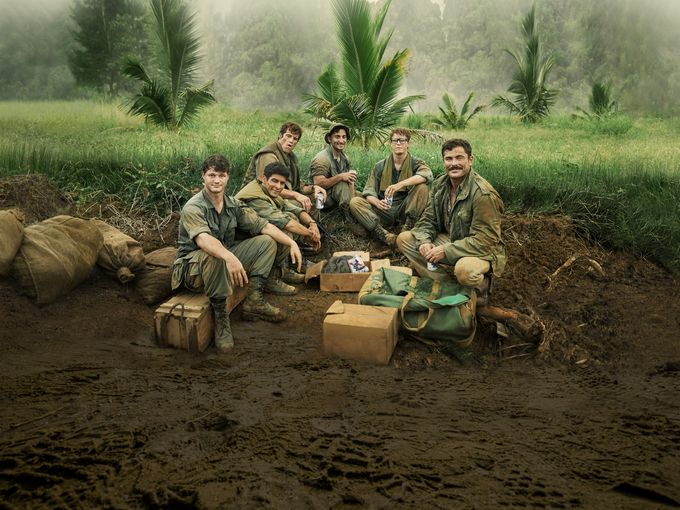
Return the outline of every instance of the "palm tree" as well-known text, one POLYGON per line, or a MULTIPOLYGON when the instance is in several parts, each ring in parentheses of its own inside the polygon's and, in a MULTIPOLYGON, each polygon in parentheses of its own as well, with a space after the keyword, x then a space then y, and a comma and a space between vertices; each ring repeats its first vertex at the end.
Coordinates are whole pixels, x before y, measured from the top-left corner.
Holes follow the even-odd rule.
POLYGON ((159 42, 157 55, 162 75, 161 79, 152 79, 138 59, 129 58, 123 69, 124 74, 142 82, 141 91, 129 100, 129 114, 139 115, 156 124, 165 126, 171 129, 177 129, 192 122, 202 108, 215 101, 212 81, 197 88, 192 85, 201 60, 199 52, 200 42, 196 30, 195 15, 191 13, 182 0, 150 0, 155 23, 155 33, 159 42))
POLYGON ((539 37, 536 32, 535 11, 535 3, 524 19, 521 27, 524 44, 524 55, 505 49, 513 58, 517 65, 512 77, 513 81, 507 91, 515 95, 513 99, 503 96, 496 96, 491 105, 504 107, 517 116, 525 123, 534 123, 549 114, 550 107, 554 104, 558 91, 546 88, 547 77, 555 61, 554 57, 550 55, 544 59, 541 53, 539 37))
POLYGON ((372 17, 369 3, 365 0, 333 0, 337 29, 341 50, 341 74, 334 63, 330 64, 317 79, 317 89, 314 93, 305 95, 305 108, 323 123, 341 122, 351 128, 355 136, 367 147, 372 140, 386 138, 390 128, 396 125, 414 101, 424 99, 424 95, 413 95, 399 98, 398 94, 404 80, 409 54, 409 49, 397 51, 390 59, 383 61, 384 52, 394 30, 381 34, 384 21, 390 5, 389 0, 372 17))
POLYGON ((470 92, 459 113, 455 103, 455 99, 446 92, 442 97, 443 107, 439 106, 440 115, 432 120, 433 124, 442 128, 458 129, 462 130, 466 128, 472 117, 483 110, 487 106, 483 105, 476 106, 470 113, 470 102, 474 96, 474 92, 470 92))
POLYGON ((611 116, 616 114, 618 110, 618 102, 612 98, 611 88, 611 84, 597 81, 593 83, 589 100, 590 112, 578 108, 585 118, 594 119, 600 119, 611 116))

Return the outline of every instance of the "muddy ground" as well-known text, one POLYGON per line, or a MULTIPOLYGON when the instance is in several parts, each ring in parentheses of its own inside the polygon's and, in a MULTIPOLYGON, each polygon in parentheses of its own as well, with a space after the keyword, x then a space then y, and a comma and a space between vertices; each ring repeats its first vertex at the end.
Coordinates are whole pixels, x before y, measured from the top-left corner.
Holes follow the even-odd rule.
MULTIPOLYGON (((10 279, 0 280, 0 428, 0 508, 668 508, 680 506, 680 287, 676 278, 650 262, 588 244, 567 218, 510 215, 504 225, 510 259, 506 274, 496 280, 491 303, 514 308, 540 319, 546 330, 540 346, 520 346, 518 339, 498 339, 495 323, 480 323, 473 361, 464 365, 429 346, 402 338, 388 367, 380 367, 328 357, 320 350, 323 312, 336 298, 353 303, 357 295, 322 293, 312 284, 292 299, 271 298, 289 311, 290 319, 281 325, 241 322, 238 309, 232 314, 236 345, 232 353, 218 354, 212 347, 200 355, 156 347, 151 340, 153 306, 146 306, 135 293, 99 273, 55 303, 41 308, 19 294, 10 279), (573 255, 574 263, 552 276, 573 255)), ((127 231, 139 230, 147 251, 174 237, 172 219, 153 226, 130 222, 127 231)), ((0 206, 13 206, 6 187, 0 185, 0 206)), ((56 210, 27 211, 36 220, 56 210)))

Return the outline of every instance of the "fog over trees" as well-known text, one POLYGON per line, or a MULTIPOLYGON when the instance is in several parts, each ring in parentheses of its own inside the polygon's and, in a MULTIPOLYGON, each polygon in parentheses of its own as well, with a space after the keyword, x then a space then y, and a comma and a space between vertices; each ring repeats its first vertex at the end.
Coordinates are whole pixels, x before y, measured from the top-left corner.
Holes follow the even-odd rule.
MULTIPOLYGON (((544 52, 553 54, 556 60, 547 86, 559 90, 556 109, 570 112, 586 106, 593 82, 611 83, 611 91, 625 112, 680 114, 680 3, 676 0, 536 0, 536 16, 544 52)), ((327 0, 292 0, 286 3, 260 0, 200 0, 188 3, 197 12, 204 56, 202 78, 214 80, 217 100, 239 108, 299 109, 302 94, 313 90, 315 79, 327 64, 337 58, 338 46, 332 9, 327 0)), ((385 25, 395 29, 387 53, 407 46, 412 51, 404 94, 425 94, 427 99, 414 105, 417 111, 435 111, 445 91, 461 102, 473 91, 476 102, 488 104, 494 96, 507 91, 515 61, 504 50, 517 48, 520 40, 519 25, 533 0, 393 0, 385 25)), ((69 66, 68 55, 79 48, 74 39, 73 0, 6 0, 0 24, 0 99, 65 99, 95 95, 93 90, 77 84, 69 66)), ((487 109, 486 113, 502 114, 501 110, 487 109)), ((149 2, 138 0, 147 11, 149 2)))

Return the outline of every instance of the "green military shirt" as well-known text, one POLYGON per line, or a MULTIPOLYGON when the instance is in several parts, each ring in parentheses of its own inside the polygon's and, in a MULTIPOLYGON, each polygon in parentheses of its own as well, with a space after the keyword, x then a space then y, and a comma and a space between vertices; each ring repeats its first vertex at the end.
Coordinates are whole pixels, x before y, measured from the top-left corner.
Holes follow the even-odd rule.
MULTIPOLYGON (((384 192, 380 190, 381 178, 386 165, 387 160, 394 157, 391 154, 388 158, 378 161, 369 174, 362 192, 362 197, 373 196, 381 200, 384 198, 384 192)), ((412 175, 419 175, 426 179, 425 184, 430 185, 433 181, 433 174, 431 170, 424 161, 407 154, 406 157, 411 159, 411 167, 412 175)), ((399 175, 399 171, 393 170, 393 185, 402 180, 399 175)), ((398 200, 402 199, 408 194, 409 188, 397 193, 398 197, 394 197, 398 200)))
POLYGON ((249 232, 251 236, 259 234, 266 225, 267 221, 259 217, 253 210, 248 208, 233 197, 224 195, 224 203, 222 211, 218 213, 206 194, 204 189, 191 198, 182 209, 180 218, 179 229, 177 259, 181 258, 200 248, 195 244, 194 239, 201 233, 208 233, 217 239, 228 249, 234 246, 235 232, 237 228, 249 232))
POLYGON ((266 165, 273 162, 279 162, 286 166, 290 172, 290 176, 287 180, 286 187, 292 191, 301 192, 302 185, 300 177, 300 173, 298 159, 294 152, 288 153, 284 152, 278 142, 275 142, 262 148, 253 156, 245 173, 242 187, 246 186, 255 178, 261 179, 266 165))
POLYGON ((235 198, 244 203, 255 211, 259 216, 283 230, 291 219, 298 219, 303 209, 296 206, 294 202, 286 200, 279 196, 275 198, 271 197, 264 186, 260 181, 254 179, 235 195, 235 198))
POLYGON ((344 172, 348 172, 351 168, 351 164, 349 158, 345 155, 344 151, 339 154, 339 161, 334 158, 332 146, 328 145, 327 148, 316 154, 310 165, 310 179, 316 176, 320 176, 329 178, 344 172))
POLYGON ((471 171, 459 187, 455 201, 449 209, 449 202, 451 183, 448 175, 444 174, 435 180, 431 191, 429 203, 412 231, 415 238, 421 245, 432 242, 441 233, 448 233, 451 242, 444 245, 446 262, 454 265, 461 257, 476 257, 490 262, 494 275, 500 276, 506 264, 506 253, 504 244, 501 238, 501 220, 504 206, 501 197, 489 182, 475 172, 471 171))

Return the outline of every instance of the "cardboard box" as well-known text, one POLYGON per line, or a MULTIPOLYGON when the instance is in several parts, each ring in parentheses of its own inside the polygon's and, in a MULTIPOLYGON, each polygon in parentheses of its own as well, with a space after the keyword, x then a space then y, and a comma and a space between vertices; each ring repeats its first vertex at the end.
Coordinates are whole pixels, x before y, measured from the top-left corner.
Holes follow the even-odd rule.
POLYGON ((345 304, 338 300, 333 303, 327 310, 323 325, 323 348, 325 352, 349 359, 387 365, 390 360, 398 339, 399 326, 398 309, 385 307, 345 304))
MULTIPOLYGON (((317 263, 307 270, 305 276, 305 283, 314 278, 320 277, 320 290, 327 292, 358 292, 370 275, 370 272, 354 273, 322 273, 323 269, 328 262, 324 260, 317 263)), ((359 255, 372 271, 381 267, 388 267, 412 274, 410 268, 391 266, 389 259, 382 259, 370 260, 370 253, 361 251, 342 251, 333 253, 333 256, 355 255, 359 255)))
MULTIPOLYGON (((213 340, 214 334, 214 319, 209 299, 206 295, 187 292, 183 292, 173 296, 159 306, 154 313, 154 326, 156 341, 162 346, 168 346, 187 350, 193 353, 203 352, 213 340)), ((227 308, 230 313, 245 297, 247 293, 247 287, 237 287, 227 301, 227 308)))

